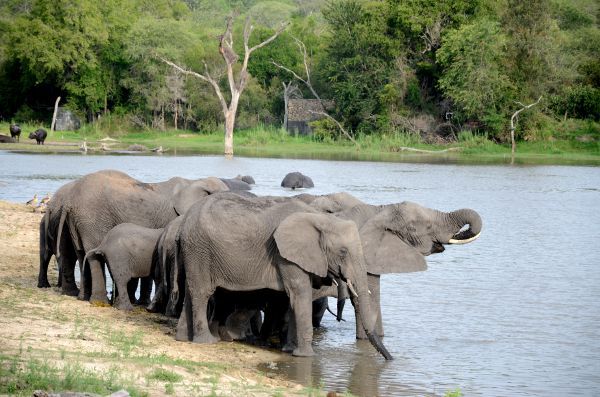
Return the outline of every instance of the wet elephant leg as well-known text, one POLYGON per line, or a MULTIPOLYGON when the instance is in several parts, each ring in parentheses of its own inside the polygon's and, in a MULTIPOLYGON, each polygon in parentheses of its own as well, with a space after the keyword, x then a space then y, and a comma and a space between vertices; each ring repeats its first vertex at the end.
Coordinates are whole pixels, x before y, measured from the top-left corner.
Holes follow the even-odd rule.
POLYGON ((126 289, 129 300, 132 304, 136 302, 135 293, 137 290, 139 283, 140 279, 138 278, 132 278, 127 282, 127 286, 126 289))
POLYGON ((133 285, 133 292, 134 294, 137 287, 137 279, 133 279, 128 281, 127 282, 125 277, 115 276, 113 279, 113 296, 115 296, 112 306, 120 310, 132 310, 133 306, 131 303, 130 295, 131 285, 133 285))
MULTIPOLYGON (((292 316, 290 316, 289 327, 295 326, 295 335, 298 346, 291 352, 295 356, 313 356, 314 352, 312 346, 313 328, 312 330, 312 292, 311 283, 308 274, 293 264, 282 264, 279 268, 286 292, 289 296, 292 316)), ((289 346, 289 336, 293 330, 288 332, 288 348, 289 346)))
POLYGON ((193 316, 192 323, 192 327, 193 335, 192 342, 197 343, 216 343, 219 339, 211 333, 208 322, 207 311, 208 301, 215 291, 208 287, 200 285, 195 285, 193 289, 190 285, 186 290, 186 296, 189 294, 193 316))

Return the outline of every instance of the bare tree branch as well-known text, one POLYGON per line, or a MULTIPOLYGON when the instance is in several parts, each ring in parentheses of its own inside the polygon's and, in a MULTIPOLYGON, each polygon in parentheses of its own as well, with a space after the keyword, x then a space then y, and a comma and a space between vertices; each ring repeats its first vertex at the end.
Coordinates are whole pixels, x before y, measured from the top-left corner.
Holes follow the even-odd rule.
POLYGON ((511 148, 512 160, 514 163, 514 157, 516 145, 515 140, 515 130, 516 128, 515 121, 519 122, 518 121, 518 116, 521 112, 530 108, 538 104, 541 100, 543 96, 540 96, 537 101, 528 105, 524 105, 523 103, 515 101, 515 102, 522 107, 515 112, 514 112, 510 120, 511 126, 510 130, 511 138, 511 148))

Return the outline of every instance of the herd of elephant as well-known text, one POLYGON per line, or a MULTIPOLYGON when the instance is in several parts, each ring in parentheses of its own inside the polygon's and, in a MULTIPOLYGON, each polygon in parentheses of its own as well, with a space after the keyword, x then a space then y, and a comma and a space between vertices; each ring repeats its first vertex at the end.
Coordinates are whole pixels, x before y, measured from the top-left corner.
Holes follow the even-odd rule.
POLYGON ((132 303, 146 306, 148 310, 177 318, 176 340, 204 343, 243 338, 251 334, 263 340, 278 334, 284 351, 300 357, 313 355, 312 341, 313 325, 319 325, 327 304, 327 297, 338 297, 338 321, 345 301, 350 298, 356 316, 357 338, 366 338, 387 359, 393 359, 382 342, 383 330, 380 302, 380 278, 382 274, 421 271, 426 269, 425 256, 444 251, 444 245, 469 243, 478 237, 482 227, 481 217, 474 210, 464 209, 446 213, 409 202, 384 205, 370 205, 344 192, 317 196, 305 193, 290 197, 258 196, 250 193, 252 177, 227 179, 211 177, 194 180, 175 177, 161 183, 144 183, 120 171, 106 170, 86 175, 63 186, 53 195, 40 224, 40 264, 38 287, 49 287, 47 269, 51 256, 55 256, 59 266, 59 285, 63 293, 84 300, 108 303, 105 275, 105 263, 113 280, 112 305, 119 309, 132 309, 132 303), (79 289, 75 281, 75 268, 79 262, 81 275, 79 289), (139 299, 135 300, 138 278, 140 283, 139 299))

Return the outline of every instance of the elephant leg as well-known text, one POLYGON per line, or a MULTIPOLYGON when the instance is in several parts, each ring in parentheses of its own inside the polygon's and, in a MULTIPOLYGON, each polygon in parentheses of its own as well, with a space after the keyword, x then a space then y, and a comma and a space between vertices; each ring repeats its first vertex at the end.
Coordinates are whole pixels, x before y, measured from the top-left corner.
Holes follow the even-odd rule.
POLYGON ((75 252, 71 249, 72 250, 64 250, 61 256, 58 261, 59 273, 59 278, 61 281, 62 290, 62 294, 70 296, 78 296, 79 292, 75 280, 75 276, 74 271, 76 264, 77 260, 75 252))
MULTIPOLYGON (((106 288, 104 266, 103 262, 100 261, 95 258, 88 258, 92 286, 91 291, 90 302, 104 303, 108 305, 107 293, 106 288)), ((125 296, 126 295, 125 291, 127 291, 126 287, 123 291, 125 296)))
POLYGON ((92 285, 90 267, 87 261, 83 261, 85 254, 77 253, 78 257, 80 269, 80 292, 78 296, 78 300, 84 300, 89 301, 90 299, 92 289, 92 285))
POLYGON ((312 323, 313 327, 317 328, 319 327, 325 312, 328 306, 328 301, 327 297, 322 297, 313 301, 312 306, 312 323))
POLYGON ((297 347, 291 352, 295 356, 313 356, 312 341, 313 332, 312 325, 312 290, 309 275, 297 266, 292 264, 282 264, 280 267, 280 272, 284 283, 284 287, 290 299, 290 304, 292 311, 292 315, 290 318, 290 325, 295 321, 295 334, 297 342, 297 347))
POLYGON ((192 320, 193 319, 192 306, 190 302, 190 298, 189 293, 186 286, 183 302, 182 309, 177 326, 176 335, 176 340, 181 341, 191 341, 193 337, 192 320))
POLYGON ((132 278, 128 281, 127 286, 127 294, 129 298, 130 303, 134 304, 136 302, 135 293, 137 290, 138 286, 140 283, 140 279, 138 278, 132 278))
POLYGON ((38 281, 37 288, 50 288, 51 286, 48 280, 47 275, 48 266, 51 258, 51 256, 46 250, 40 249, 40 264, 38 277, 38 281))
POLYGON ((290 353, 296 349, 298 345, 296 327, 296 321, 293 312, 290 307, 285 316, 287 319, 286 328, 282 334, 285 341, 283 344, 282 351, 290 353))
MULTIPOLYGON (((113 306, 120 310, 133 310, 129 293, 130 285, 134 285, 137 289, 137 279, 127 280, 126 282, 126 278, 118 276, 113 276, 113 290, 117 292, 114 295, 113 306)), ((134 291, 135 294, 135 288, 134 291)))
POLYGON ((200 286, 200 288, 193 288, 188 287, 185 294, 189 291, 190 300, 192 309, 192 329, 193 335, 192 342, 197 343, 215 343, 220 340, 212 334, 209 327, 207 313, 207 309, 208 301, 215 291, 208 288, 200 286))
POLYGON ((150 297, 152 290, 153 280, 151 276, 141 278, 140 285, 140 296, 136 303, 136 304, 140 305, 145 306, 149 305, 150 301, 150 297))

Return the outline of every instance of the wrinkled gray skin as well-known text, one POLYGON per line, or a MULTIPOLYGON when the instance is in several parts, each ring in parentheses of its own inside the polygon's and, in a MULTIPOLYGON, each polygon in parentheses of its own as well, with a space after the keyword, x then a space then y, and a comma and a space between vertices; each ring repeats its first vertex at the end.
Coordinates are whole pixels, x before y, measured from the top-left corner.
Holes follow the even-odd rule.
POLYGON ((249 175, 243 175, 245 176, 239 175, 237 175, 234 179, 240 180, 250 185, 255 184, 255 181, 253 177, 249 175))
MULTIPOLYGON (((158 242, 157 249, 158 256, 153 272, 157 281, 157 285, 153 299, 147 309, 152 312, 159 312, 171 317, 179 317, 183 302, 183 295, 185 279, 185 273, 181 261, 177 260, 179 229, 183 217, 178 217, 167 225, 158 242)), ((234 194, 246 197, 256 197, 256 195, 244 190, 238 191, 230 191, 222 193, 216 193, 213 195, 230 194, 234 194)))
POLYGON ((35 139, 38 145, 43 145, 45 140, 47 136, 47 132, 43 129, 39 128, 41 129, 36 130, 36 131, 29 134, 29 139, 35 139))
POLYGON ((318 211, 328 213, 337 213, 351 208, 357 205, 367 204, 348 193, 344 192, 339 192, 337 193, 333 193, 322 195, 313 195, 305 193, 294 196, 292 197, 299 199, 318 211))
POLYGON ((16 139, 18 142, 20 139, 21 129, 19 125, 17 124, 11 124, 9 128, 11 137, 12 137, 14 140, 16 136, 16 139))
MULTIPOLYGON (((384 336, 380 304, 380 275, 388 273, 401 273, 427 270, 425 256, 445 251, 444 245, 465 243, 478 236, 482 228, 482 222, 479 214, 469 208, 450 212, 444 212, 427 208, 411 202, 402 203, 379 206, 364 204, 336 214, 340 218, 353 221, 358 226, 368 270, 368 283, 372 308, 377 314, 376 332, 380 336, 384 336)), ((340 289, 329 288, 324 294, 331 296, 338 294, 340 289)), ((357 326, 357 338, 363 339, 367 336, 357 326)), ((342 315, 338 312, 338 318, 342 315)))
MULTIPOLYGON (((84 253, 98 246, 106 234, 115 226, 122 223, 131 223, 153 229, 163 228, 173 219, 184 212, 199 199, 215 192, 228 190, 227 186, 217 178, 205 178, 194 181, 176 177, 162 183, 143 183, 121 172, 115 171, 109 173, 103 172, 92 173, 77 180, 72 188, 70 199, 63 206, 72 240, 78 253, 84 253)), ((103 263, 95 258, 89 258, 89 272, 82 272, 82 288, 78 296, 82 299, 107 303, 103 263), (91 288, 89 280, 91 276, 91 288)))
POLYGON ((292 172, 287 174, 284 178, 281 183, 281 187, 288 188, 294 190, 300 188, 311 188, 315 186, 311 178, 302 174, 299 172, 292 172))
POLYGON ((160 312, 172 317, 177 317, 181 310, 182 299, 179 299, 179 291, 183 290, 184 286, 185 275, 181 266, 181 262, 177 260, 178 238, 179 228, 184 217, 180 216, 173 220, 164 228, 163 232, 159 238, 157 246, 157 259, 153 270, 157 284, 154 297, 148 308, 150 312, 160 312))
POLYGON ((246 190, 251 190, 251 188, 250 184, 240 178, 239 180, 236 176, 236 178, 229 179, 225 178, 220 178, 223 183, 231 190, 241 191, 246 190))
POLYGON ((352 296, 357 317, 366 329, 371 343, 388 359, 392 358, 373 332, 376 317, 370 312, 364 257, 355 223, 341 220, 331 215, 318 213, 299 200, 282 198, 246 198, 234 195, 219 197, 209 197, 191 208, 185 215, 180 230, 180 251, 186 275, 186 284, 184 306, 178 323, 176 339, 210 344, 219 340, 209 331, 207 309, 208 301, 218 287, 233 291, 250 291, 266 288, 285 292, 289 297, 293 315, 290 321, 296 331, 296 346, 286 346, 285 350, 290 350, 297 356, 313 356, 311 315, 312 307, 312 285, 330 277, 345 280, 353 284, 357 292, 357 297, 352 296))
MULTIPOLYGON (((158 239, 163 232, 162 228, 152 229, 129 223, 122 223, 111 229, 106 235, 99 246, 87 252, 84 262, 84 268, 87 260, 93 259, 106 262, 116 290, 113 306, 121 310, 133 310, 131 302, 135 297, 129 295, 127 285, 134 278, 150 278, 153 260, 158 239)), ((141 289, 139 304, 148 304, 152 283, 141 289)))

